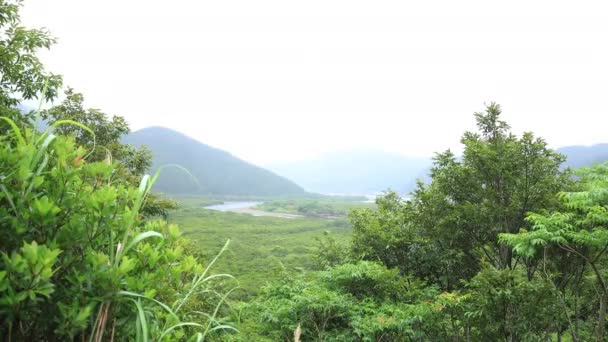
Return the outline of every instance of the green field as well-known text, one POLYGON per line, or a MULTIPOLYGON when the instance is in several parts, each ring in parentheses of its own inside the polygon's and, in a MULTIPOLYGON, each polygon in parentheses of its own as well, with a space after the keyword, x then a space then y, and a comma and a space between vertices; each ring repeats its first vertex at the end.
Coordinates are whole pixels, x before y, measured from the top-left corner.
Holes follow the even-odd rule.
POLYGON ((284 268, 291 270, 310 268, 317 243, 315 239, 323 236, 324 232, 328 232, 339 241, 346 241, 350 235, 351 225, 344 219, 329 220, 318 218, 302 218, 290 219, 271 217, 261 217, 244 214, 203 209, 200 204, 208 199, 197 200, 193 198, 186 201, 180 201, 180 208, 169 216, 168 221, 178 224, 184 235, 192 240, 208 258, 213 257, 221 248, 227 240, 231 240, 229 249, 221 258, 215 268, 223 273, 229 273, 237 278, 242 289, 235 297, 243 300, 255 295, 261 286, 276 278, 284 268))

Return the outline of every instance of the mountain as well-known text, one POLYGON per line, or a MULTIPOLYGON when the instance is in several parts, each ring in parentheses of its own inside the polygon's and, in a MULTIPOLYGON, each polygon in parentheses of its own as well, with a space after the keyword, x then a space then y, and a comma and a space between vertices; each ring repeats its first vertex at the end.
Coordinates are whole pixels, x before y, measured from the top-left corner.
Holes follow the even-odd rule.
POLYGON ((601 162, 608 161, 608 144, 596 144, 598 145, 586 146, 569 146, 560 148, 556 150, 568 157, 564 165, 573 168, 577 168, 590 165, 601 162))
POLYGON ((414 188, 416 179, 425 179, 431 163, 430 158, 423 158, 409 157, 373 150, 357 150, 327 154, 315 159, 292 162, 285 162, 266 165, 269 169, 294 181, 301 185, 308 191, 328 194, 332 193, 358 195, 364 195, 373 194, 390 189, 406 194, 414 188))
POLYGON ((149 127, 132 133, 123 138, 123 142, 136 146, 147 145, 153 153, 153 163, 152 172, 162 165, 173 164, 179 165, 190 171, 193 176, 197 178, 199 185, 182 170, 170 167, 164 168, 155 186, 155 190, 176 194, 203 194, 257 196, 280 196, 304 194, 304 190, 296 184, 267 170, 239 159, 227 152, 204 144, 181 133, 164 127, 149 127))

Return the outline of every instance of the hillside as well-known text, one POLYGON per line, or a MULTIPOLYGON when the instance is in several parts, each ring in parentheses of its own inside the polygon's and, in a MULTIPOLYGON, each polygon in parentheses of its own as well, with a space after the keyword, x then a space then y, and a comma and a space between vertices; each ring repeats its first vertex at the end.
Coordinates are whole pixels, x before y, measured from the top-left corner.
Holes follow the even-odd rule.
POLYGON ((590 165, 601 162, 608 161, 608 144, 596 144, 598 145, 586 146, 568 146, 557 149, 559 152, 567 156, 566 166, 573 168, 577 168, 590 165))
POLYGON ((181 133, 167 128, 159 127, 149 127, 132 133, 123 138, 124 142, 135 146, 146 145, 153 151, 153 172, 159 165, 177 164, 189 170, 199 181, 199 186, 182 171, 175 168, 165 168, 155 186, 155 190, 175 194, 203 194, 226 195, 261 196, 277 196, 296 195, 305 193, 303 189, 296 184, 267 170, 239 159, 227 152, 204 144, 181 133))
POLYGON ((351 151, 327 154, 317 159, 267 165, 269 169, 298 183, 308 191, 324 193, 359 194, 372 194, 390 189, 403 193, 407 193, 414 188, 416 179, 425 177, 431 163, 430 158, 420 158, 403 156, 374 150, 357 150, 351 151))

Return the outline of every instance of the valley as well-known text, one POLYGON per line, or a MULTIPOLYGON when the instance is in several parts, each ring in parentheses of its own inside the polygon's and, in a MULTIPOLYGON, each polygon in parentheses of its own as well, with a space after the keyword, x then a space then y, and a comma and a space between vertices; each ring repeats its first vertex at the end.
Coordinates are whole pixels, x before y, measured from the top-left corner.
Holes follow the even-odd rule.
POLYGON ((190 239, 195 248, 211 259, 229 238, 231 242, 230 247, 218 262, 216 268, 237 278, 240 288, 236 297, 240 300, 248 300, 255 296, 262 287, 279 278, 283 271, 299 272, 314 269, 314 259, 318 245, 317 240, 323 238, 328 234, 342 242, 346 242, 352 233, 351 224, 343 217, 331 220, 298 215, 267 212, 253 209, 260 202, 252 201, 229 202, 202 207, 199 203, 209 203, 214 201, 207 198, 190 198, 179 203, 179 209, 169 215, 168 222, 178 224, 184 236, 190 239))
POLYGON ((39 1, 25 7, 25 0, 0 0, 0 341, 267 342, 480 342, 608 342, 608 155, 602 102, 608 73, 601 32, 608 32, 604 7, 590 5, 486 3, 364 2, 343 1, 259 2, 39 1), (60 42, 58 55, 45 51, 60 42))

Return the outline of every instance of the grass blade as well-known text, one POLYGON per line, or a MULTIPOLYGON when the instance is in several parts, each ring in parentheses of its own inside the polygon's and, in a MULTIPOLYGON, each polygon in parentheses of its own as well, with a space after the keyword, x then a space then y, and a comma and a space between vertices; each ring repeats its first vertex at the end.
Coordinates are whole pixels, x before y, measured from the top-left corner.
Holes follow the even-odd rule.
POLYGON ((190 326, 201 327, 202 329, 203 325, 202 324, 191 322, 184 322, 175 325, 165 330, 161 335, 158 340, 162 342, 162 338, 174 330, 185 326, 190 326))
POLYGON ((141 331, 141 337, 143 342, 148 342, 148 328, 143 307, 141 304, 141 298, 136 301, 132 299, 132 300, 136 305, 137 310, 138 312, 138 316, 137 320, 139 324, 141 331))
POLYGON ((153 298, 145 297, 146 296, 140 294, 127 291, 119 291, 118 294, 121 295, 129 296, 139 298, 147 299, 153 301, 164 309, 174 318, 179 321, 179 319, 177 315, 165 304, 153 298))
POLYGON ((0 118, 1 119, 7 122, 11 127, 20 144, 23 145, 26 143, 26 142, 22 134, 20 129, 17 126, 14 121, 7 117, 3 116, 0 118))
POLYGON ((83 129, 91 134, 93 138, 93 147, 91 150, 84 158, 85 159, 91 154, 92 154, 95 149, 96 145, 96 138, 95 134, 90 128, 83 124, 75 121, 73 120, 66 119, 64 120, 58 120, 53 123, 49 128, 49 130, 53 128, 55 128, 61 125, 74 125, 83 129))
MULTIPOLYGON (((207 327, 203 333, 203 338, 210 332, 214 331, 216 329, 210 329, 214 321, 217 322, 215 318, 217 315, 221 306, 226 299, 236 288, 232 288, 234 289, 229 290, 220 300, 216 306, 212 316, 208 323, 207 327)), ((237 329, 233 328, 233 329, 238 331, 237 329)), ((221 326, 223 325, 218 325, 221 326)))
POLYGON ((233 327, 229 325, 219 325, 210 329, 209 332, 211 332, 222 329, 223 330, 232 330, 236 332, 239 332, 239 330, 234 327, 233 327))
POLYGON ((206 275, 210 269, 229 245, 231 239, 228 239, 223 247, 220 251, 209 264, 203 272, 200 277, 196 278, 197 280, 193 282, 192 286, 189 291, 184 298, 181 299, 179 304, 175 310, 177 313, 183 305, 200 285, 206 280, 206 275))
POLYGON ((143 240, 152 237, 157 237, 163 239, 164 239, 163 235, 157 232, 153 231, 148 231, 139 234, 130 242, 128 246, 121 251, 121 255, 126 253, 138 243, 143 240))
POLYGON ((196 177, 187 169, 177 164, 166 164, 160 166, 155 173, 150 183, 150 187, 154 184, 160 175, 161 171, 165 168, 169 167, 173 167, 183 171, 184 172, 188 175, 190 176, 190 177, 197 185, 200 189, 200 183, 196 177))

